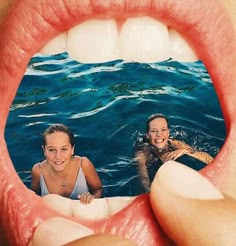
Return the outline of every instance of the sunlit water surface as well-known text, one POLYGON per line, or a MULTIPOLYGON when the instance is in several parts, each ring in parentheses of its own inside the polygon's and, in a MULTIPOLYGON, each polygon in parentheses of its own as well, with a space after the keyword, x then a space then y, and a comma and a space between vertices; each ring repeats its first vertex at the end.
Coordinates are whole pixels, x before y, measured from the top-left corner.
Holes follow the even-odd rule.
POLYGON ((143 64, 132 62, 125 62, 120 60, 101 64, 81 64, 69 58, 67 53, 54 56, 35 56, 31 60, 11 108, 5 134, 9 152, 17 172, 26 186, 30 187, 31 178, 30 173, 33 164, 43 159, 41 134, 50 123, 62 123, 68 125, 76 135, 76 154, 88 157, 94 164, 103 183, 105 196, 136 195, 140 193, 136 164, 133 160, 134 152, 134 143, 137 136, 145 131, 145 122, 147 117, 154 113, 162 113, 169 117, 171 128, 171 136, 184 141, 197 149, 209 152, 214 158, 225 141, 225 128, 221 110, 210 78, 202 62, 190 63, 181 63, 170 60, 161 63, 143 64))

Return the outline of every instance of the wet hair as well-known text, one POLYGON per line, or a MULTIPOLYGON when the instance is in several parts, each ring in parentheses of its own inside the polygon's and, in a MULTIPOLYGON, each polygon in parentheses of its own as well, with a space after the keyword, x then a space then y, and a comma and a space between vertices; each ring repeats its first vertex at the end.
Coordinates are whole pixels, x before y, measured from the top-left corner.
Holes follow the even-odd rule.
POLYGON ((72 147, 75 145, 75 139, 73 134, 70 129, 66 126, 62 124, 53 124, 51 125, 46 129, 42 135, 43 137, 43 146, 47 145, 46 144, 46 136, 53 133, 58 132, 62 132, 68 135, 70 143, 72 147))
POLYGON ((149 116, 146 122, 146 133, 148 133, 150 128, 150 122, 156 119, 161 118, 165 119, 167 123, 167 127, 169 128, 169 123, 168 119, 165 115, 161 114, 151 114, 153 115, 149 116))

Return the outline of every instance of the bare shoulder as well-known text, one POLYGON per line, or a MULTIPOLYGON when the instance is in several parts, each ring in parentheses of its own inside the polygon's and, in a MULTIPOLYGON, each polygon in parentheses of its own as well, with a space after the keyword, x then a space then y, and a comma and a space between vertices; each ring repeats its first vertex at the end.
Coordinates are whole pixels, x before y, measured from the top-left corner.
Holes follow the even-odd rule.
POLYGON ((76 164, 76 166, 78 166, 82 165, 83 166, 89 164, 87 163, 92 163, 87 157, 83 156, 79 156, 75 155, 73 158, 73 160, 76 164))
POLYGON ((32 170, 32 174, 38 176, 39 176, 42 171, 43 166, 45 165, 45 161, 41 162, 39 162, 33 165, 32 170))
POLYGON ((96 173, 96 169, 92 162, 88 159, 90 158, 85 157, 81 157, 82 160, 81 165, 82 168, 85 175, 86 176, 88 176, 92 174, 96 173))
POLYGON ((88 158, 84 156, 82 157, 81 157, 83 169, 85 167, 86 168, 90 168, 88 167, 94 166, 93 163, 88 159, 90 158, 88 158))
POLYGON ((37 193, 38 194, 40 194, 40 176, 42 172, 42 167, 45 161, 41 162, 40 162, 33 165, 31 173, 31 189, 37 193))
POLYGON ((37 163, 33 165, 32 169, 32 173, 36 174, 39 173, 40 173, 41 166, 40 168, 41 163, 37 163))

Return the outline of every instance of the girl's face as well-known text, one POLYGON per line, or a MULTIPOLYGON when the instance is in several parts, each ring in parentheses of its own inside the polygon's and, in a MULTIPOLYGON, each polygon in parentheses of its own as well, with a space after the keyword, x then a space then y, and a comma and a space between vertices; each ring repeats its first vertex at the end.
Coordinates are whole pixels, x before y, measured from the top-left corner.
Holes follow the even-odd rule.
POLYGON ((72 147, 69 140, 69 136, 66 133, 62 132, 57 132, 49 134, 46 137, 46 143, 45 147, 43 147, 45 157, 46 157, 48 163, 52 166, 54 170, 59 171, 63 171, 71 159, 71 157, 74 153, 74 146, 72 147))
POLYGON ((163 118, 159 118, 152 120, 149 124, 149 131, 146 135, 152 145, 159 149, 163 149, 166 145, 169 137, 169 129, 167 123, 167 121, 163 118))

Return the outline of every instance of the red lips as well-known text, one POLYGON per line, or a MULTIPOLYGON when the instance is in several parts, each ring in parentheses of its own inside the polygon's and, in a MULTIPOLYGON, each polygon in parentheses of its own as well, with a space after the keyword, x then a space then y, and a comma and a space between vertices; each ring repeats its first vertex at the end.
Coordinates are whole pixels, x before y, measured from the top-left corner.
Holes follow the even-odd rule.
MULTIPOLYGON (((43 206, 41 199, 25 187, 15 172, 9 157, 4 138, 4 130, 8 113, 19 84, 23 76, 30 58, 49 40, 57 34, 85 20, 93 18, 105 18, 114 17, 119 20, 131 16, 149 15, 160 20, 166 24, 173 27, 187 39, 205 65, 212 79, 224 114, 227 130, 227 139, 222 149, 212 164, 208 165, 202 172, 219 187, 228 194, 236 198, 236 191, 230 187, 235 187, 234 175, 236 155, 234 144, 236 137, 236 109, 235 104, 236 82, 236 59, 236 40, 233 28, 225 12, 217 1, 210 0, 206 1, 185 0, 127 1, 96 0, 91 1, 79 0, 56 1, 50 0, 39 1, 29 0, 22 0, 15 3, 0 28, 0 96, 1 100, 0 111, 0 189, 1 215, 0 219, 1 225, 0 229, 5 231, 6 239, 0 239, 1 245, 5 245, 7 240, 10 245, 27 245, 35 229, 40 223, 48 218, 59 215, 43 206)), ((142 225, 146 225, 145 229, 147 236, 155 239, 148 245, 156 245, 156 240, 160 240, 160 245, 165 245, 167 241, 152 214, 150 207, 148 196, 146 195, 135 200, 133 204, 108 220, 90 225, 97 231, 103 230, 107 231, 116 230, 119 235, 124 235, 138 242, 146 238, 139 231, 137 221, 142 225), (131 234, 132 229, 137 231, 135 238, 131 234)))

